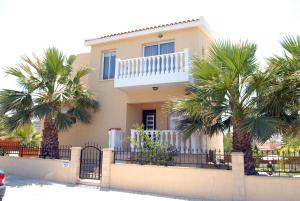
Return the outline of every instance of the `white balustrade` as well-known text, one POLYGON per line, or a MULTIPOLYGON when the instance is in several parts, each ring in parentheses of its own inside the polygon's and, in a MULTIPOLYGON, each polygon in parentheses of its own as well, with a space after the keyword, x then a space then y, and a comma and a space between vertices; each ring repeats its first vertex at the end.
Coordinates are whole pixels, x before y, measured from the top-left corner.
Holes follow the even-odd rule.
MULTIPOLYGON (((115 80, 115 84, 117 84, 117 87, 128 86, 128 81, 132 80, 132 85, 141 82, 143 85, 146 79, 145 78, 157 77, 159 82, 174 82, 174 79, 178 79, 178 82, 188 81, 188 76, 186 76, 189 72, 190 67, 189 60, 189 54, 188 49, 184 49, 184 51, 167 54, 127 59, 122 60, 118 58, 116 59, 115 80), (169 77, 170 80, 164 79, 169 77), (162 77, 167 75, 168 77, 162 77)), ((147 83, 150 84, 157 84, 155 83, 147 83)))
MULTIPOLYGON (((179 131, 173 130, 145 130, 146 134, 153 140, 159 140, 161 144, 163 144, 173 146, 177 148, 177 149, 181 149, 182 153, 185 150, 190 150, 193 152, 195 152, 201 148, 200 140, 200 136, 196 135, 195 134, 191 136, 191 138, 185 141, 184 142, 183 136, 179 131)), ((138 131, 135 129, 131 129, 131 149, 133 149, 136 147, 142 146, 143 144, 142 140, 139 135, 138 131)))
POLYGON ((122 148, 125 135, 125 133, 124 132, 120 130, 113 129, 109 131, 109 148, 113 149, 116 148, 122 148))

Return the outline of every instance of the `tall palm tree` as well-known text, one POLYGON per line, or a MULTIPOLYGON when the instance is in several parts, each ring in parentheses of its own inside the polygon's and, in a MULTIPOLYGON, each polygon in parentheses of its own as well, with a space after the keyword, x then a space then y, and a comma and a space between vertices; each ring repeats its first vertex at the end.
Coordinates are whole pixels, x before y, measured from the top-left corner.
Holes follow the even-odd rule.
POLYGON ((72 72, 72 65, 75 59, 75 56, 66 57, 62 52, 55 48, 47 48, 42 59, 35 57, 32 59, 28 57, 22 57, 23 62, 15 67, 7 68, 6 73, 8 75, 14 76, 17 80, 20 90, 16 90, 4 89, 0 91, 0 114, 9 116, 5 120, 5 126, 11 130, 30 123, 33 118, 39 118, 43 123, 43 131, 41 145, 44 151, 50 149, 54 150, 54 156, 58 157, 58 131, 68 129, 78 121, 85 123, 89 123, 91 119, 90 111, 96 111, 99 106, 98 102, 94 99, 91 93, 80 83, 80 79, 89 73, 89 68, 82 68, 75 72, 72 72))
MULTIPOLYGON (((193 72, 194 82, 186 88, 190 95, 186 98, 173 101, 169 104, 171 111, 181 113, 183 117, 178 128, 185 134, 185 138, 196 132, 212 135, 221 131, 228 129, 233 131, 233 152, 244 152, 245 172, 248 175, 256 174, 254 161, 252 155, 252 139, 255 138, 265 142, 277 129, 278 120, 269 112, 270 108, 268 95, 273 93, 272 79, 274 78, 274 72, 270 70, 263 72, 260 71, 255 57, 256 49, 256 45, 246 41, 237 43, 233 43, 229 41, 219 41, 212 45, 207 59, 195 58, 193 62, 193 72)), ((286 103, 284 99, 280 99, 284 103, 286 103)))
POLYGON ((273 86, 271 90, 270 88, 271 93, 265 93, 265 102, 264 111, 280 120, 280 128, 279 132, 284 135, 300 135, 300 131, 299 127, 300 123, 299 115, 300 107, 300 36, 292 37, 294 36, 287 36, 281 41, 281 45, 284 51, 283 56, 278 56, 276 55, 268 59, 268 67, 267 72, 272 75, 270 81, 270 85, 273 86))

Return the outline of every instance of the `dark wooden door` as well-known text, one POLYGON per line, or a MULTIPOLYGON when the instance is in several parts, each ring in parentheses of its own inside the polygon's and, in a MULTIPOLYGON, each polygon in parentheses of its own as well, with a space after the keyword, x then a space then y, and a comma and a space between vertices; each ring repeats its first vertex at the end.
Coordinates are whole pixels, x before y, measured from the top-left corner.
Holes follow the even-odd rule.
POLYGON ((156 110, 143 110, 143 118, 142 116, 143 120, 142 122, 143 124, 145 129, 148 130, 156 130, 156 110))

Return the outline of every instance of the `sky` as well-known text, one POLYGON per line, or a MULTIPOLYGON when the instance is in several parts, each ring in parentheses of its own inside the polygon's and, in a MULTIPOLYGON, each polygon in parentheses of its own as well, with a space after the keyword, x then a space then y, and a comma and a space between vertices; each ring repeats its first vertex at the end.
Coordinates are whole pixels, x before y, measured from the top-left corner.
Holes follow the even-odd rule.
POLYGON ((257 58, 262 67, 265 66, 265 58, 282 53, 279 42, 285 35, 300 35, 300 0, 184 0, 88 0, 0 0, 0 88, 15 88, 15 81, 10 77, 5 77, 3 71, 4 67, 13 66, 20 62, 20 56, 34 53, 41 56, 46 47, 55 46, 68 55, 90 51, 88 47, 84 46, 84 40, 107 34, 125 31, 145 27, 196 18, 204 16, 211 28, 216 39, 229 39, 235 41, 246 39, 258 45, 257 58))

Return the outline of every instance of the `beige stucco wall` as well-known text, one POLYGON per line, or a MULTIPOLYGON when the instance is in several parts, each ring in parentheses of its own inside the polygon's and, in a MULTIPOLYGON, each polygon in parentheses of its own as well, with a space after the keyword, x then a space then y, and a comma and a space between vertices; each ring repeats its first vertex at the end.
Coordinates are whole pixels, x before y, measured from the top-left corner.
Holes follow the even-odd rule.
POLYGON ((48 159, 32 158, 26 157, 22 158, 20 157, 0 156, 0 170, 2 170, 7 174, 12 174, 20 176, 24 176, 39 179, 47 180, 56 182, 69 183, 76 184, 79 180, 80 161, 81 151, 81 147, 71 147, 71 161, 66 160, 48 159))
MULTIPOLYGON (((74 183, 74 176, 72 173, 72 167, 66 168, 63 167, 63 160, 48 159, 30 158, 8 157, 2 156, 0 158, 0 169, 4 171, 8 174, 12 174, 20 176, 24 176, 33 178, 46 180, 65 183, 74 183)), ((67 162, 69 161, 64 161, 67 162)))
POLYGON ((91 67, 95 68, 95 72, 94 76, 92 76, 90 81, 94 82, 95 80, 100 79, 102 62, 102 56, 104 52, 111 51, 115 51, 118 58, 122 59, 126 59, 138 57, 143 57, 143 46, 146 45, 159 42, 175 41, 175 50, 176 52, 185 50, 183 48, 188 48, 191 55, 202 55, 202 48, 207 48, 211 41, 200 29, 195 27, 196 28, 191 28, 173 31, 163 32, 163 37, 159 39, 158 34, 152 34, 114 41, 92 46, 91 49, 91 67))
POLYGON ((110 186, 113 188, 131 190, 154 193, 167 195, 206 199, 227 201, 232 200, 231 177, 231 171, 194 168, 176 167, 168 167, 158 166, 127 164, 112 164, 111 169, 110 186))
POLYGON ((128 104, 127 109, 127 133, 130 133, 130 129, 133 128, 136 124, 141 125, 142 123, 142 114, 143 110, 156 110, 156 128, 159 130, 164 130, 168 129, 168 115, 164 105, 166 103, 162 102, 154 102, 152 103, 148 103, 132 104, 128 104))
POLYGON ((220 150, 222 153, 223 149, 223 135, 220 131, 219 133, 212 135, 214 136, 208 137, 208 146, 207 144, 208 149, 210 149, 215 150, 213 149, 220 150))
MULTIPOLYGON (((159 39, 158 34, 153 34, 114 41, 92 46, 89 54, 79 54, 74 64, 75 69, 85 66, 89 66, 92 71, 83 81, 90 91, 94 93, 96 98, 100 104, 100 110, 92 115, 92 123, 87 125, 79 123, 72 128, 59 134, 59 139, 61 144, 68 144, 80 146, 89 141, 94 141, 104 147, 108 147, 108 130, 111 128, 120 128, 124 131, 128 131, 132 128, 132 124, 136 122, 140 123, 137 117, 140 109, 135 109, 129 104, 155 104, 159 102, 164 102, 179 97, 185 96, 184 85, 164 86, 159 86, 159 91, 153 91, 151 87, 142 89, 137 89, 130 91, 124 91, 114 88, 114 80, 101 80, 102 57, 104 52, 112 50, 116 51, 117 57, 121 59, 140 57, 143 55, 143 45, 165 41, 175 41, 175 51, 183 51, 184 48, 189 48, 190 55, 202 55, 202 48, 207 48, 211 41, 208 36, 198 28, 189 28, 180 30, 163 32, 163 37, 159 39)), ((167 129, 167 122, 166 113, 160 113, 158 117, 157 128, 167 129)))
POLYGON ((299 201, 300 199, 300 178, 275 177, 257 176, 246 176, 245 180, 246 192, 247 201, 299 201))
MULTIPOLYGON (((77 53, 76 58, 72 66, 73 70, 73 74, 75 74, 75 72, 81 68, 90 68, 90 53, 80 53, 82 54, 78 54, 77 53)), ((87 76, 83 78, 82 77, 81 81, 83 84, 87 86, 88 82, 88 76, 87 76)))

